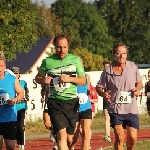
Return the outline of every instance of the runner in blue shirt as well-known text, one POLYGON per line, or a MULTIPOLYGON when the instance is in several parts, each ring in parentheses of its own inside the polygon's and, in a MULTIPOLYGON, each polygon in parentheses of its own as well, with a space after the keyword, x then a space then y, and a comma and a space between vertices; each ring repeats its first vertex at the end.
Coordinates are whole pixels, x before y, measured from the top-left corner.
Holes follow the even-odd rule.
MULTIPOLYGON (((3 137, 6 147, 7 150, 14 150, 15 148, 16 130, 17 121, 17 117, 16 104, 15 103, 22 99, 24 94, 22 89, 19 83, 19 80, 13 75, 7 72, 5 72, 6 66, 6 62, 5 57, 2 51, 0 53, 0 115, 0 143, 4 143, 3 142, 3 137)), ((0 149, 2 149, 2 144, 0 145, 0 149)))

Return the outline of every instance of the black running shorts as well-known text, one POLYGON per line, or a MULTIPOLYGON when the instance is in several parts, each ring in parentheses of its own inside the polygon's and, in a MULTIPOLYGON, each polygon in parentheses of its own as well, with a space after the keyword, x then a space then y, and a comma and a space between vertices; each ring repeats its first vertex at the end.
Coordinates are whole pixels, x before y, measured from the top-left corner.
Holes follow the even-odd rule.
POLYGON ((4 135, 3 136, 4 139, 15 140, 16 139, 17 127, 17 122, 15 121, 11 121, 13 122, 6 122, 0 123, 0 135, 4 135))
POLYGON ((54 99, 48 99, 48 112, 50 116, 52 125, 53 125, 54 130, 56 133, 60 130, 66 128, 67 133, 71 135, 73 135, 77 120, 79 116, 79 102, 78 98, 74 98, 67 101, 62 101, 54 99))

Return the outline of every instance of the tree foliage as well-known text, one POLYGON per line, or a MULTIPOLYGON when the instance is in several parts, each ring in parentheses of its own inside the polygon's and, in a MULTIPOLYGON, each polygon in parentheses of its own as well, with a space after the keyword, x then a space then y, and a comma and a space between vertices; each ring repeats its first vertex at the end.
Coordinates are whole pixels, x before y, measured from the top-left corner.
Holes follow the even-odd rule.
POLYGON ((106 57, 111 57, 110 52, 110 51, 112 47, 112 37, 108 35, 108 30, 106 22, 98 12, 97 8, 91 3, 87 3, 82 1, 83 0, 74 0, 76 1, 70 0, 57 0, 56 2, 52 4, 51 9, 52 7, 52 11, 57 17, 58 18, 62 19, 61 27, 64 32, 65 33, 70 37, 71 45, 70 45, 73 50, 77 47, 81 48, 85 48, 92 52, 92 53, 99 54, 105 58, 106 57))
POLYGON ((3 50, 8 61, 14 59, 16 56, 16 52, 28 52, 30 48, 36 41, 36 37, 32 32, 32 25, 35 18, 35 12, 30 9, 31 1, 32 0, 1 0, 0 3, 0 50, 3 50))
POLYGON ((82 59, 85 70, 86 71, 98 71, 103 70, 103 63, 104 59, 99 55, 95 54, 91 54, 93 53, 87 50, 88 49, 80 48, 76 48, 76 49, 71 51, 71 53, 75 55, 80 57, 82 59))
POLYGON ((33 30, 34 32, 38 37, 39 38, 47 38, 54 37, 56 33, 58 33, 62 32, 60 25, 61 23, 61 18, 59 19, 56 18, 55 14, 52 14, 51 9, 52 8, 47 7, 45 3, 43 2, 39 3, 35 3, 32 5, 32 9, 34 9, 36 13, 36 16, 35 21, 33 26, 33 30))
POLYGON ((150 4, 149 0, 99 0, 95 0, 95 4, 98 8, 104 19, 107 21, 109 30, 109 34, 113 37, 114 41, 114 43, 122 41, 123 42, 129 47, 129 55, 131 60, 136 62, 137 63, 150 63, 150 58, 149 60, 150 55, 149 50, 150 52, 150 45, 149 41, 150 37, 150 25, 149 27, 150 21, 150 12, 149 7, 150 9, 150 4))

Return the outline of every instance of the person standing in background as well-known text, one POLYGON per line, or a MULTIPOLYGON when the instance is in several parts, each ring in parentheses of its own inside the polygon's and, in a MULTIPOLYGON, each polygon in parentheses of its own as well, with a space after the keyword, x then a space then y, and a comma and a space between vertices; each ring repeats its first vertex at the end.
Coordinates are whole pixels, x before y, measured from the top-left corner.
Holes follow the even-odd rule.
POLYGON ((25 142, 25 114, 27 107, 27 102, 29 99, 28 91, 27 82, 23 80, 20 80, 20 72, 18 67, 12 67, 11 70, 16 76, 17 80, 18 79, 21 86, 24 91, 25 95, 23 99, 20 101, 16 103, 17 115, 17 132, 16 136, 18 147, 19 145, 19 150, 24 150, 25 142))
MULTIPOLYGON (((88 97, 90 98, 92 111, 92 115, 91 124, 92 124, 93 119, 95 115, 96 110, 95 109, 95 103, 99 102, 98 101, 98 95, 95 88, 94 88, 91 83, 90 81, 90 85, 89 89, 91 90, 88 90, 88 97)), ((92 133, 91 128, 90 130, 90 139, 91 141, 92 133)), ((91 146, 90 147, 91 149, 91 146)))
MULTIPOLYGON (((147 103, 146 101, 147 105, 147 110, 150 117, 150 80, 147 80, 149 81, 145 83, 145 96, 147 96, 147 103)), ((150 79, 150 69, 148 72, 148 79, 150 79)))
POLYGON ((46 83, 46 80, 45 82, 42 86, 41 84, 41 103, 44 103, 43 118, 45 128, 49 130, 50 132, 50 141, 54 143, 54 145, 53 150, 57 150, 58 149, 57 142, 56 134, 53 129, 53 127, 51 123, 50 116, 48 113, 48 108, 47 103, 48 99, 48 95, 50 91, 48 90, 50 90, 48 84, 50 83, 46 83))
MULTIPOLYGON (((103 97, 103 112, 105 119, 105 130, 106 134, 107 135, 103 136, 103 140, 109 143, 111 143, 110 130, 110 116, 109 116, 107 108, 108 103, 103 97)), ((110 61, 104 61, 103 64, 104 68, 106 68, 110 66, 110 61)), ((103 90, 106 91, 106 89, 103 90)))

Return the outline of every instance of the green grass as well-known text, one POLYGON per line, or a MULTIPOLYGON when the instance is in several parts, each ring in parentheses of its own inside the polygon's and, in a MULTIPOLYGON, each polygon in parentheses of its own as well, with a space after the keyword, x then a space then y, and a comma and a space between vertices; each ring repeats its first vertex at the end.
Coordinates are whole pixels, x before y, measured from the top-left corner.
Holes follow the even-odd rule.
MULTIPOLYGON (((136 143, 134 150, 142 150, 140 149, 145 150, 150 150, 150 141, 143 141, 136 143)), ((114 148, 106 148, 103 150, 114 150, 114 148)), ((124 145, 124 150, 126 150, 126 148, 124 145)))
POLYGON ((49 129, 48 131, 45 127, 42 119, 37 120, 39 121, 34 122, 30 121, 31 122, 26 122, 25 127, 26 136, 27 135, 40 134, 49 133, 49 129))
MULTIPOLYGON (((49 132, 45 127, 43 123, 43 120, 39 119, 38 121, 34 122, 26 122, 26 135, 36 134, 40 134, 49 133, 49 132)), ((100 111, 95 115, 93 122, 92 123, 92 130, 100 130, 104 129, 104 118, 103 113, 104 112, 100 111)), ((146 114, 142 115, 139 115, 140 125, 150 125, 150 117, 146 114)))

